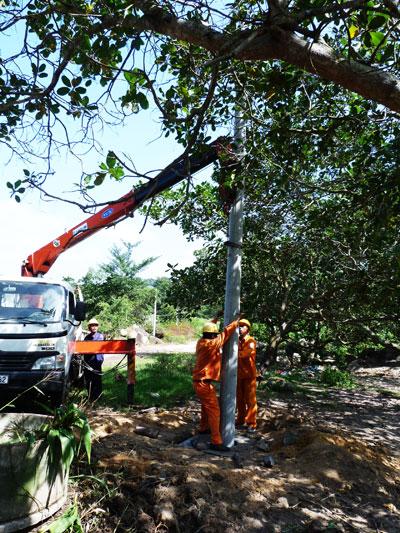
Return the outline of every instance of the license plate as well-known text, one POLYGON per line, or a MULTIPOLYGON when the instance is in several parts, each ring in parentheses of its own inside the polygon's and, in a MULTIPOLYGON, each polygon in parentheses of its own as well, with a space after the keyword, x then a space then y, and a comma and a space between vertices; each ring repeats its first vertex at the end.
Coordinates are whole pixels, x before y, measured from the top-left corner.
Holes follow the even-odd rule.
POLYGON ((0 375, 0 384, 7 384, 8 382, 8 377, 10 376, 6 375, 0 375))

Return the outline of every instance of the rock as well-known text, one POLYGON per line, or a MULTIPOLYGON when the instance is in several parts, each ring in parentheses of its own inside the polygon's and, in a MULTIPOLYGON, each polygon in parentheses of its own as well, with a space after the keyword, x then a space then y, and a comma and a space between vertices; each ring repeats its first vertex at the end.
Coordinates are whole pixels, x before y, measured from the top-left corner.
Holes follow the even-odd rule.
POLYGON ((218 483, 224 481, 225 479, 225 478, 222 474, 218 472, 213 472, 211 476, 212 480, 218 483))
POLYGON ((273 442, 272 439, 268 439, 270 440, 263 440, 257 443, 257 448, 261 450, 266 452, 269 451, 271 443, 273 442))
POLYGON ((151 335, 149 339, 150 339, 150 343, 153 344, 163 344, 163 341, 159 338, 155 336, 151 335))
POLYGON ((243 463, 239 454, 240 453, 235 452, 232 457, 232 459, 234 462, 237 468, 243 468, 243 463))
POLYGON ((138 513, 137 518, 137 524, 136 522, 137 529, 143 533, 152 533, 156 530, 156 526, 154 521, 152 517, 143 511, 142 510, 138 513))
POLYGON ((266 382, 267 386, 273 390, 281 391, 285 391, 292 392, 293 390, 293 386, 292 384, 281 377, 270 377, 266 382))
POLYGON ((149 337, 146 335, 141 334, 143 333, 138 332, 136 336, 136 344, 147 345, 149 342, 149 337))
POLYGON ((282 496, 277 499, 273 506, 275 507, 282 508, 289 508, 289 502, 287 498, 283 496, 282 496))
POLYGON ((136 434, 146 436, 152 438, 157 439, 159 435, 159 431, 155 429, 137 426, 134 431, 136 434))
POLYGON ((287 446, 290 445, 294 445, 297 440, 297 432, 289 430, 286 430, 283 436, 283 445, 287 446))
POLYGON ((265 456, 263 459, 263 463, 266 467, 270 468, 275 465, 275 459, 274 457, 269 455, 270 456, 265 456))
POLYGON ((165 502, 155 506, 154 509, 156 515, 159 521, 160 521, 167 524, 171 524, 176 523, 176 519, 173 508, 172 503, 168 502, 165 502))
POLYGON ((350 372, 354 372, 358 370, 362 367, 361 361, 357 359, 357 360, 352 361, 347 367, 347 371, 350 372))

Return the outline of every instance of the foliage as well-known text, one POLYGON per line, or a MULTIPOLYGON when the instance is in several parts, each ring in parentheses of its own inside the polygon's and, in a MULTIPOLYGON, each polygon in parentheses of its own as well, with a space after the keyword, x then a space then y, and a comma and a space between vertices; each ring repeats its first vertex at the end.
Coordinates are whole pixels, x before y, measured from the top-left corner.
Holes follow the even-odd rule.
POLYGON ((39 530, 39 533, 63 533, 66 531, 70 531, 70 527, 76 533, 83 533, 82 525, 80 519, 78 512, 78 505, 74 504, 66 510, 61 516, 43 528, 39 530))
POLYGON ((110 250, 111 258, 109 262, 101 264, 97 270, 90 270, 79 282, 87 307, 89 316, 96 316, 101 325, 101 331, 111 336, 118 335, 121 328, 125 328, 135 323, 143 323, 153 311, 155 290, 148 286, 147 282, 138 277, 139 272, 155 259, 150 258, 137 265, 132 259, 133 250, 137 245, 124 242, 122 248, 115 246, 110 250))
POLYGON ((53 462, 60 449, 62 462, 65 473, 69 472, 71 463, 75 455, 81 450, 82 443, 86 452, 89 463, 91 456, 91 441, 92 433, 86 415, 74 404, 70 403, 61 405, 58 409, 51 409, 46 405, 40 404, 43 410, 49 414, 48 421, 42 424, 37 430, 27 429, 22 425, 22 427, 15 426, 10 433, 10 438, 7 436, 7 442, 13 442, 13 435, 18 439, 14 442, 28 442, 32 447, 36 440, 46 440, 49 446, 49 452, 50 462, 53 462))
MULTIPOLYGON (((398 168, 397 156, 393 156, 399 132, 396 119, 388 116, 380 109, 374 109, 358 97, 347 96, 336 88, 316 86, 314 79, 298 74, 301 84, 296 93, 298 105, 287 112, 288 94, 275 101, 273 114, 267 109, 258 131, 247 144, 248 155, 242 163, 246 194, 244 232, 242 300, 244 310, 253 321, 263 324, 263 336, 274 351, 291 333, 315 343, 311 351, 321 353, 330 342, 333 352, 346 346, 348 354, 368 336, 375 344, 393 343, 398 333, 399 270, 397 229, 393 225, 399 211, 398 168), (266 123, 271 133, 257 147, 254 142, 263 135, 266 123), (353 127, 355 119, 358 124, 357 134, 353 127), (323 94, 327 105, 320 104, 323 94), (383 190, 390 191, 386 200, 383 190)), ((187 309, 221 298, 224 291, 224 266, 227 256, 220 239, 214 240, 197 255, 195 266, 181 270, 173 269, 170 301, 187 309)), ((207 198, 198 196, 198 218, 207 217, 207 198)), ((196 234, 196 220, 191 216, 190 236, 199 235, 205 237, 201 229, 196 234)), ((226 233, 226 223, 221 223, 217 230, 226 233)))
POLYGON ((345 371, 338 370, 329 366, 323 370, 321 374, 320 379, 321 383, 331 387, 342 387, 349 388, 353 386, 354 382, 350 375, 345 371))
POLYGON ((42 426, 36 436, 36 438, 46 438, 49 444, 50 457, 51 461, 56 447, 59 443, 61 447, 62 458, 65 471, 68 472, 71 463, 75 454, 79 452, 82 442, 90 463, 91 453, 91 439, 92 433, 86 415, 78 409, 76 404, 62 404, 59 408, 52 410, 45 405, 41 406, 52 415, 52 420, 48 423, 42 426))
MULTIPOLYGON (((64 148, 73 152, 78 143, 95 145, 96 127, 105 123, 116 124, 142 119, 142 114, 156 106, 161 116, 160 128, 165 136, 174 136, 177 142, 197 152, 214 131, 229 129, 234 114, 240 107, 246 121, 253 126, 252 138, 258 145, 258 126, 275 136, 275 129, 267 130, 266 115, 272 115, 275 109, 285 123, 292 111, 303 107, 302 96, 309 99, 308 108, 316 112, 312 94, 321 102, 327 102, 327 95, 337 86, 358 94, 355 100, 366 98, 398 111, 398 9, 391 3, 362 0, 345 6, 326 1, 300 0, 291 3, 242 1, 216 6, 211 2, 172 3, 165 0, 127 5, 121 1, 89 2, 79 0, 64 4, 40 2, 20 4, 6 1, 1 13, 0 28, 7 42, 2 49, 0 76, 0 112, 4 118, 0 130, 0 136, 5 148, 25 158, 39 156, 51 165, 51 154, 64 148), (70 140, 68 127, 72 122, 80 135, 70 140), (311 81, 313 90, 302 91, 306 75, 311 81)), ((85 194, 103 183, 107 176, 115 180, 133 176, 141 181, 142 176, 111 147, 106 147, 99 169, 94 172, 84 172, 79 186, 85 194)), ((6 185, 18 201, 29 187, 41 186, 52 168, 45 166, 43 173, 26 169, 23 177, 6 185)), ((330 113, 322 116, 320 128, 324 129, 329 116, 332 123, 341 121, 333 105, 330 113)), ((211 211, 203 226, 213 225, 215 211, 211 211)), ((324 130, 321 145, 330 142, 330 131, 324 130)), ((352 108, 355 125, 357 121, 357 102, 352 108)), ((319 144, 318 140, 309 135, 309 144, 319 144)), ((378 107, 372 103, 369 107, 373 113, 378 107)), ((293 131, 288 130, 283 140, 293 131)))

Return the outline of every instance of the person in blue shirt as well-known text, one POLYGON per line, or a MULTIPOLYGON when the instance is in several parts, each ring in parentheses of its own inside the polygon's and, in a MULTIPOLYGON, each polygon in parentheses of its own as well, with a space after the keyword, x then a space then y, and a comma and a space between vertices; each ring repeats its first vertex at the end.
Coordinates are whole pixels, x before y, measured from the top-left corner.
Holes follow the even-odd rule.
MULTIPOLYGON (((85 381, 89 396, 89 401, 94 401, 98 400, 102 393, 103 388, 102 385, 102 364, 104 360, 104 354, 85 354, 84 359, 86 364, 84 369, 85 381)), ((104 341, 104 336, 98 330, 99 324, 95 317, 88 321, 88 326, 90 333, 84 337, 84 341, 104 341)))

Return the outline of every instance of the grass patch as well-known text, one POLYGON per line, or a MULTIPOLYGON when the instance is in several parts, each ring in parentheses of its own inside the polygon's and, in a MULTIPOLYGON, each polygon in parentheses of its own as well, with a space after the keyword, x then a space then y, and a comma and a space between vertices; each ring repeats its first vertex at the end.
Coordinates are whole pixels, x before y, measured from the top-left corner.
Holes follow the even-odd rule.
POLYGON ((203 318, 194 317, 189 320, 185 320, 178 323, 174 322, 169 322, 161 324, 160 329, 163 335, 163 340, 170 343, 181 344, 197 339, 202 336, 202 328, 207 319, 203 318))
POLYGON ((364 391, 373 391, 378 392, 384 396, 395 398, 400 398, 400 393, 398 393, 398 392, 380 388, 381 387, 365 386, 361 384, 356 384, 364 391))
MULTIPOLYGON (((158 355, 153 353, 136 355, 135 360, 135 367, 137 371, 151 364, 156 362, 158 355)), ((105 360, 102 367, 103 371, 104 372, 111 369, 115 367, 118 361, 110 361, 105 355, 105 360)), ((125 370, 127 361, 125 356, 121 355, 121 360, 123 364, 114 370, 116 372, 121 372, 125 370)))
MULTIPOLYGON (((195 356, 191 354, 152 354, 151 357, 136 357, 136 380, 134 398, 134 405, 169 407, 182 403, 195 395, 192 383, 192 371, 194 364, 195 356)), ((115 379, 115 373, 110 373, 103 376, 103 395, 98 404, 110 406, 119 409, 126 407, 127 397, 126 369, 117 370, 123 377, 121 381, 115 379)))
POLYGON ((163 341, 178 344, 185 343, 196 338, 197 338, 196 327, 192 322, 188 321, 183 321, 177 324, 174 322, 167 323, 162 325, 161 328, 163 335, 163 341))
POLYGON ((351 388, 358 385, 347 372, 328 367, 321 373, 312 369, 299 369, 287 371, 273 370, 264 375, 264 381, 260 384, 259 389, 269 393, 274 393, 285 394, 292 393, 323 394, 326 392, 314 388, 316 387, 327 389, 332 387, 337 388, 351 388))

